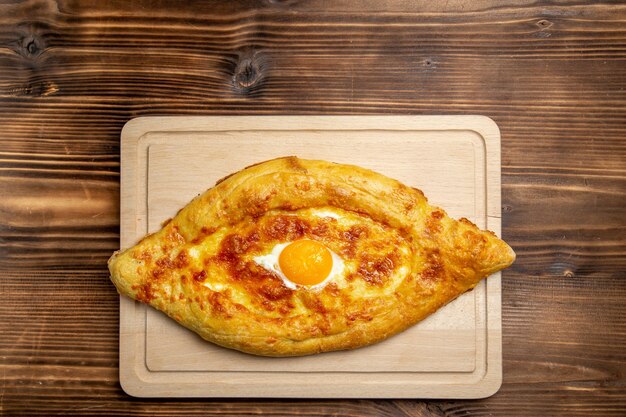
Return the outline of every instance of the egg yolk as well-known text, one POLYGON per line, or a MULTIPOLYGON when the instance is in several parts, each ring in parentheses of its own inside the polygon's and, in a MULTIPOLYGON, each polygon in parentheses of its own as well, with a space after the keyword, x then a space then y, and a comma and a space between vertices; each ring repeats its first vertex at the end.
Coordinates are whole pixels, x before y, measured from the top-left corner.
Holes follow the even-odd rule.
POLYGON ((318 284, 325 280, 331 271, 333 265, 333 261, 331 253, 324 245, 316 241, 310 240, 299 240, 290 244, 283 249, 279 256, 279 266, 284 275, 291 281, 300 285, 313 285, 318 284))

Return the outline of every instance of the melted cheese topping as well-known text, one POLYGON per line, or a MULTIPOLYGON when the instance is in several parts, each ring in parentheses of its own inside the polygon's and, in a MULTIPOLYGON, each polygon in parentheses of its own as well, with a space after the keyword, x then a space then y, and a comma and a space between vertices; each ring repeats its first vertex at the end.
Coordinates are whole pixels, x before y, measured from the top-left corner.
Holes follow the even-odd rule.
POLYGON ((187 244, 180 246, 173 259, 171 255, 156 260, 155 264, 150 266, 153 275, 168 274, 171 281, 181 280, 183 284, 190 283, 200 289, 204 288, 220 295, 222 300, 237 304, 256 314, 269 317, 291 317, 307 313, 312 309, 322 315, 342 315, 383 294, 389 295, 395 291, 411 269, 410 259, 411 251, 406 241, 396 230, 375 222, 366 216, 332 207, 299 210, 289 213, 269 212, 260 218, 240 223, 228 230, 222 229, 199 235, 187 244), (335 263, 341 265, 340 269, 334 268, 331 281, 308 289, 290 285, 275 271, 263 262, 272 251, 298 239, 313 239, 322 243, 336 255, 335 263), (160 265, 169 267, 161 272, 160 265))

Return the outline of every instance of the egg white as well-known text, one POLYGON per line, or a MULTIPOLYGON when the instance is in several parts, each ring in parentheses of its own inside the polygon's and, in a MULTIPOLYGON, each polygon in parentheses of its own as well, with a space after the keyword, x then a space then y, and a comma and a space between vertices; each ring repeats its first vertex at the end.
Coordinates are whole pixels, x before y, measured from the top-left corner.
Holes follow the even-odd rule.
POLYGON ((328 249, 331 254, 333 263, 332 268, 325 280, 312 286, 309 286, 297 284, 289 280, 280 269, 279 261, 279 257, 283 249, 293 242, 286 242, 284 243, 276 244, 269 254, 257 256, 253 258, 254 262, 266 269, 275 273, 280 277, 288 288, 295 290, 299 288, 307 288, 313 290, 321 289, 322 288, 335 278, 341 276, 345 269, 345 265, 343 259, 332 250, 328 249))

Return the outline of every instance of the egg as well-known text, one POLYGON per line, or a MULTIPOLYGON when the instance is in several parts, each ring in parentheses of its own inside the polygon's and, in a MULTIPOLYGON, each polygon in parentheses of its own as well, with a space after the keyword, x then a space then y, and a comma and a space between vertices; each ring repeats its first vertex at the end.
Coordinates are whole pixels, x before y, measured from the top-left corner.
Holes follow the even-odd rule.
POLYGON ((273 272, 280 277, 288 288, 295 289, 304 287, 310 289, 321 289, 329 282, 344 273, 345 265, 341 257, 318 241, 307 239, 302 239, 294 241, 276 244, 270 253, 254 257, 254 262, 266 269, 273 272))

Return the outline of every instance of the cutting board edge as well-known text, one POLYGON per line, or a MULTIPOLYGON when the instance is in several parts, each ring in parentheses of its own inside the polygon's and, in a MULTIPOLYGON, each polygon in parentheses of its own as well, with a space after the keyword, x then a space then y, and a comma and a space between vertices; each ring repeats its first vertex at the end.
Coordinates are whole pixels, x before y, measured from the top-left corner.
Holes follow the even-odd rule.
MULTIPOLYGON (((220 130, 242 130, 241 126, 259 123, 262 130, 303 130, 303 120, 309 120, 308 128, 319 129, 332 125, 334 130, 358 126, 358 130, 372 129, 372 116, 194 116, 190 117, 178 116, 167 117, 150 116, 132 119, 122 129, 122 180, 121 193, 122 197, 129 195, 135 187, 129 187, 123 179, 136 178, 137 172, 136 166, 123 163, 126 158, 137 160, 136 144, 145 133, 153 131, 154 121, 167 126, 166 131, 200 131, 209 129, 207 124, 222 123, 220 130), (281 118, 281 129, 266 124, 272 119, 281 118)), ((428 387, 420 386, 418 397, 415 392, 403 393, 399 387, 393 395, 370 393, 362 387, 351 392, 333 389, 332 395, 298 395, 294 392, 282 394, 278 392, 238 395, 236 390, 229 395, 219 396, 270 398, 462 398, 483 398, 494 394, 502 384, 500 298, 500 276, 490 278, 488 306, 489 310, 487 371, 473 384, 439 384, 428 387), (497 307, 497 314, 491 314, 492 307, 497 307)), ((488 227, 500 235, 500 135, 498 127, 490 118, 483 116, 376 116, 385 123, 375 125, 377 129, 408 130, 419 128, 424 129, 458 128, 474 130, 483 137, 486 149, 486 163, 496 167, 497 174, 493 169, 487 171, 487 189, 489 205, 492 209, 496 207, 497 211, 487 210, 488 227)), ((120 312, 120 384, 129 395, 140 397, 212 397, 204 392, 195 392, 184 384, 179 384, 177 392, 172 392, 171 384, 155 382, 142 360, 137 360, 137 333, 122 335, 122 323, 130 324, 122 317, 124 310, 137 312, 136 303, 122 297, 120 312), (123 347, 134 349, 133 355, 127 357, 122 355, 123 347)), ((136 222, 122 222, 121 243, 128 242, 128 231, 136 232, 136 222)), ((130 198, 121 198, 121 213, 127 213, 135 208, 130 198)), ((131 323, 135 328, 137 323, 131 323)))

